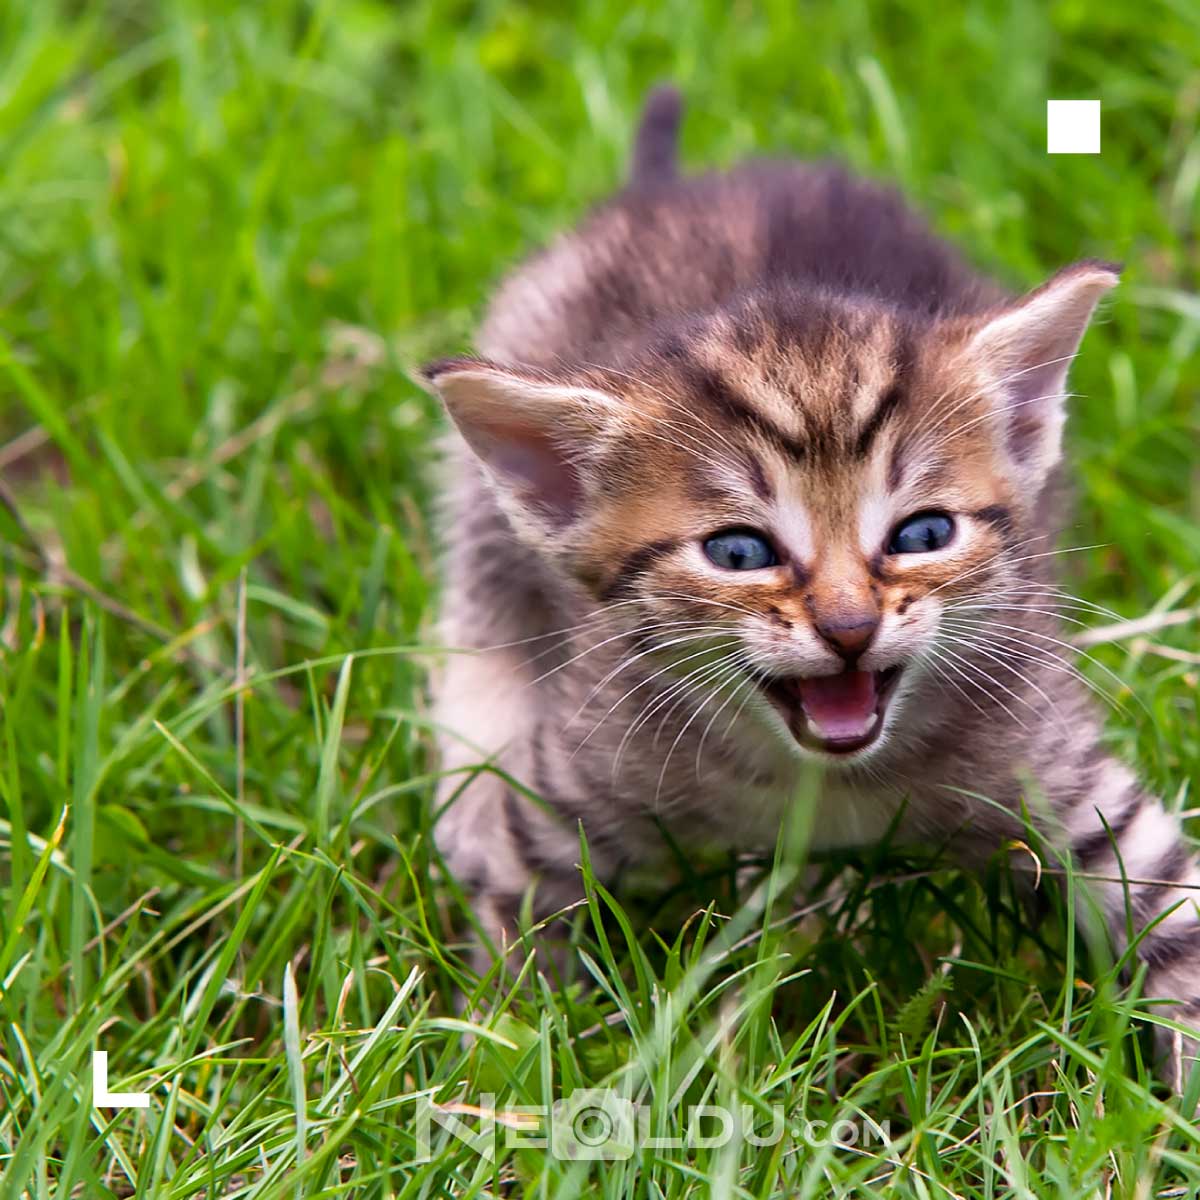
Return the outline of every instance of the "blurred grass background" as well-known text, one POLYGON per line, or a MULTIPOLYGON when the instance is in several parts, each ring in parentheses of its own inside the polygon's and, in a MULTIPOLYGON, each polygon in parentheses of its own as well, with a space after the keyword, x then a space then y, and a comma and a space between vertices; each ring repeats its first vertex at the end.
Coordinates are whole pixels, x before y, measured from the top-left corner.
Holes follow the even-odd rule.
MULTIPOLYGON (((429 778, 421 645, 436 584, 436 538, 429 522, 437 412, 406 375, 423 358, 469 346, 473 320, 502 270, 620 182, 639 100, 654 81, 673 79, 689 98, 684 153, 692 165, 724 165, 747 153, 833 156, 898 183, 973 260, 1017 289, 1084 254, 1125 260, 1125 279, 1077 364, 1070 444, 1079 490, 1069 584, 1128 617, 1197 605, 1200 594, 1200 206, 1200 11, 1191 3, 891 3, 313 3, 46 3, 0 6, 0 704, 0 1189, 13 1196, 552 1194, 942 1194, 1181 1195, 1200 1180, 1189 1136, 1153 1096, 1115 991, 1056 988, 1075 951, 1060 930, 1042 943, 976 881, 927 874, 876 887, 869 862, 816 925, 762 936, 720 968, 735 978, 662 1007, 698 951, 696 929, 630 987, 512 999, 497 1036, 463 1044, 453 1023, 457 900, 427 846, 429 778), (412 1167, 412 1096, 431 1087, 445 1100, 503 1083, 518 1102, 599 1081, 662 1037, 645 1077, 670 1091, 691 1054, 700 1083, 833 1115, 865 1103, 904 1134, 888 1154, 651 1153, 592 1174, 525 1151, 494 1168, 452 1145, 434 1165, 412 1167), (1046 156, 1045 99, 1101 98, 1103 154, 1046 156), (104 1113, 87 1105, 90 1050, 112 1051, 112 1086, 153 1091, 145 1113, 104 1113), (733 995, 743 1031, 708 1045, 733 995), (813 974, 783 988, 781 953, 813 974)), ((1095 651, 1125 684, 1112 738, 1174 807, 1190 811, 1200 770, 1197 637, 1187 624, 1095 651)), ((636 949, 600 941, 591 952, 610 977, 629 976, 636 949)))

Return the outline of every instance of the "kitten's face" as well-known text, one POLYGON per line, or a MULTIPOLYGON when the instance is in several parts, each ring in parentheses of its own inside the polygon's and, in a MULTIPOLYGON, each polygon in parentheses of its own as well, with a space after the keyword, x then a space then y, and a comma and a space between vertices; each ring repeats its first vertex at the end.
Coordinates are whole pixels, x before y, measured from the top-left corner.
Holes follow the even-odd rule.
POLYGON ((598 503, 579 563, 581 574, 601 601, 626 605, 629 623, 647 626, 684 672, 693 672, 698 695, 709 690, 729 714, 764 721, 800 753, 843 763, 871 756, 904 726, 905 702, 921 675, 934 674, 951 690, 979 687, 955 658, 958 635, 943 625, 948 605, 995 593, 1021 538, 1025 514, 1002 442, 976 394, 980 382, 947 368, 943 347, 881 314, 856 313, 815 345, 788 345, 769 335, 757 343, 738 336, 738 325, 725 318, 694 329, 668 367, 649 359, 634 373, 660 395, 653 424, 629 434, 616 457, 628 457, 624 485, 598 503))
POLYGON ((798 753, 840 763, 866 760, 904 732, 908 702, 921 679, 967 699, 980 685, 962 659, 963 642, 985 607, 995 611, 1021 557, 1045 547, 1029 544, 1034 501, 1058 455, 1065 369, 1096 298, 1116 277, 1081 265, 986 322, 915 324, 869 306, 847 308, 806 300, 801 314, 770 298, 688 324, 650 344, 623 369, 576 374, 569 383, 528 375, 484 378, 493 368, 458 361, 429 371, 468 440, 495 476, 517 525, 618 620, 641 636, 699 696, 710 692, 731 720, 758 720, 798 753))

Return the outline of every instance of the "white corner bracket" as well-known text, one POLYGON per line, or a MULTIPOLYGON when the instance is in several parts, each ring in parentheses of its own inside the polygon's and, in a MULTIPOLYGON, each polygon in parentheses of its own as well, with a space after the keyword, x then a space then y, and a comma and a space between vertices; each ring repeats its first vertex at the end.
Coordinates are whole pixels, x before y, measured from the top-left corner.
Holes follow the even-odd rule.
POLYGON ((93 1105, 98 1108, 148 1108, 150 1103, 150 1094, 139 1092, 119 1093, 108 1092, 108 1053, 103 1051, 94 1051, 92 1057, 92 1083, 93 1105))

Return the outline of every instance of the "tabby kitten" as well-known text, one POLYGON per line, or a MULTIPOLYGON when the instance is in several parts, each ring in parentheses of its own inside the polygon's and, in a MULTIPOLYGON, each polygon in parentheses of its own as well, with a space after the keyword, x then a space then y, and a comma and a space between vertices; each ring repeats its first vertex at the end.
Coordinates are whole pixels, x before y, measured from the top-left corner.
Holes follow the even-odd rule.
POLYGON ((815 849, 870 843, 890 830, 909 843, 947 840, 963 864, 977 865, 1024 831, 1023 806, 1051 844, 1100 881, 1095 892, 1118 946, 1157 919, 1136 950, 1149 969, 1144 992, 1173 1001, 1167 1012, 1185 1023, 1200 1018, 1200 918, 1187 890, 1200 876, 1176 822, 1101 745, 1097 718, 1060 623, 1073 604, 1054 583, 1054 501, 1069 367, 1098 300, 1119 281, 1115 265, 1078 261, 1018 300, 974 273, 889 191, 830 166, 761 161, 684 180, 675 167, 680 99, 663 89, 652 94, 640 124, 629 187, 507 278, 478 337, 484 358, 447 358, 423 369, 457 428, 442 633, 444 644, 476 651, 449 656, 436 689, 445 780, 437 829, 441 848, 498 947, 512 944, 523 896, 545 915, 580 897, 578 823, 585 828, 595 871, 606 880, 665 856, 663 830, 684 847, 773 848, 804 759, 826 766, 812 828, 815 849), (501 771, 471 774, 489 756, 501 771))

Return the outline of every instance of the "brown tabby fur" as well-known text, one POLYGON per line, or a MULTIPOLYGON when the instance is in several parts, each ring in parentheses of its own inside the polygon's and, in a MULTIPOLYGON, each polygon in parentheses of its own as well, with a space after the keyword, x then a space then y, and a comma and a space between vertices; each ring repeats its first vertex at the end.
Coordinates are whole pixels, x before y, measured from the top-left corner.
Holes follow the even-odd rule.
POLYGON ((901 840, 945 843, 969 866, 1025 834, 1024 805, 1052 847, 1101 881, 1094 891, 1117 944, 1166 912, 1140 943, 1148 994, 1168 998, 1181 1021, 1200 1017, 1200 922, 1186 886, 1200 879, 1176 823, 1103 748, 1090 693, 1072 664, 1062 620, 1077 610, 1054 583, 1055 487, 1067 368, 1098 298, 1116 282, 1116 267, 1081 261, 1016 302, 973 272, 889 191, 828 165, 753 161, 730 172, 678 178, 673 160, 679 100, 662 90, 647 105, 629 187, 513 274, 498 291, 478 340, 484 359, 447 359, 425 369, 461 434, 453 453, 442 640, 453 648, 436 686, 444 769, 438 841, 498 947, 511 944, 525 893, 544 915, 579 897, 577 822, 584 824, 595 870, 609 881, 664 857, 663 827, 684 847, 772 848, 805 758, 826 763, 812 834, 817 848, 871 843, 895 825, 901 840), (855 755, 828 755, 794 738, 761 687, 764 676, 821 677, 844 667, 817 628, 866 615, 880 625, 858 669, 904 666, 877 742, 855 755), (730 526, 768 533, 782 561, 763 571, 722 571, 703 557, 703 539, 730 526), (953 514, 957 533, 945 550, 913 555, 887 554, 888 533, 902 517, 930 508, 953 514), (489 758, 501 771, 471 773, 489 758), (543 800, 533 804, 506 774, 543 800))

